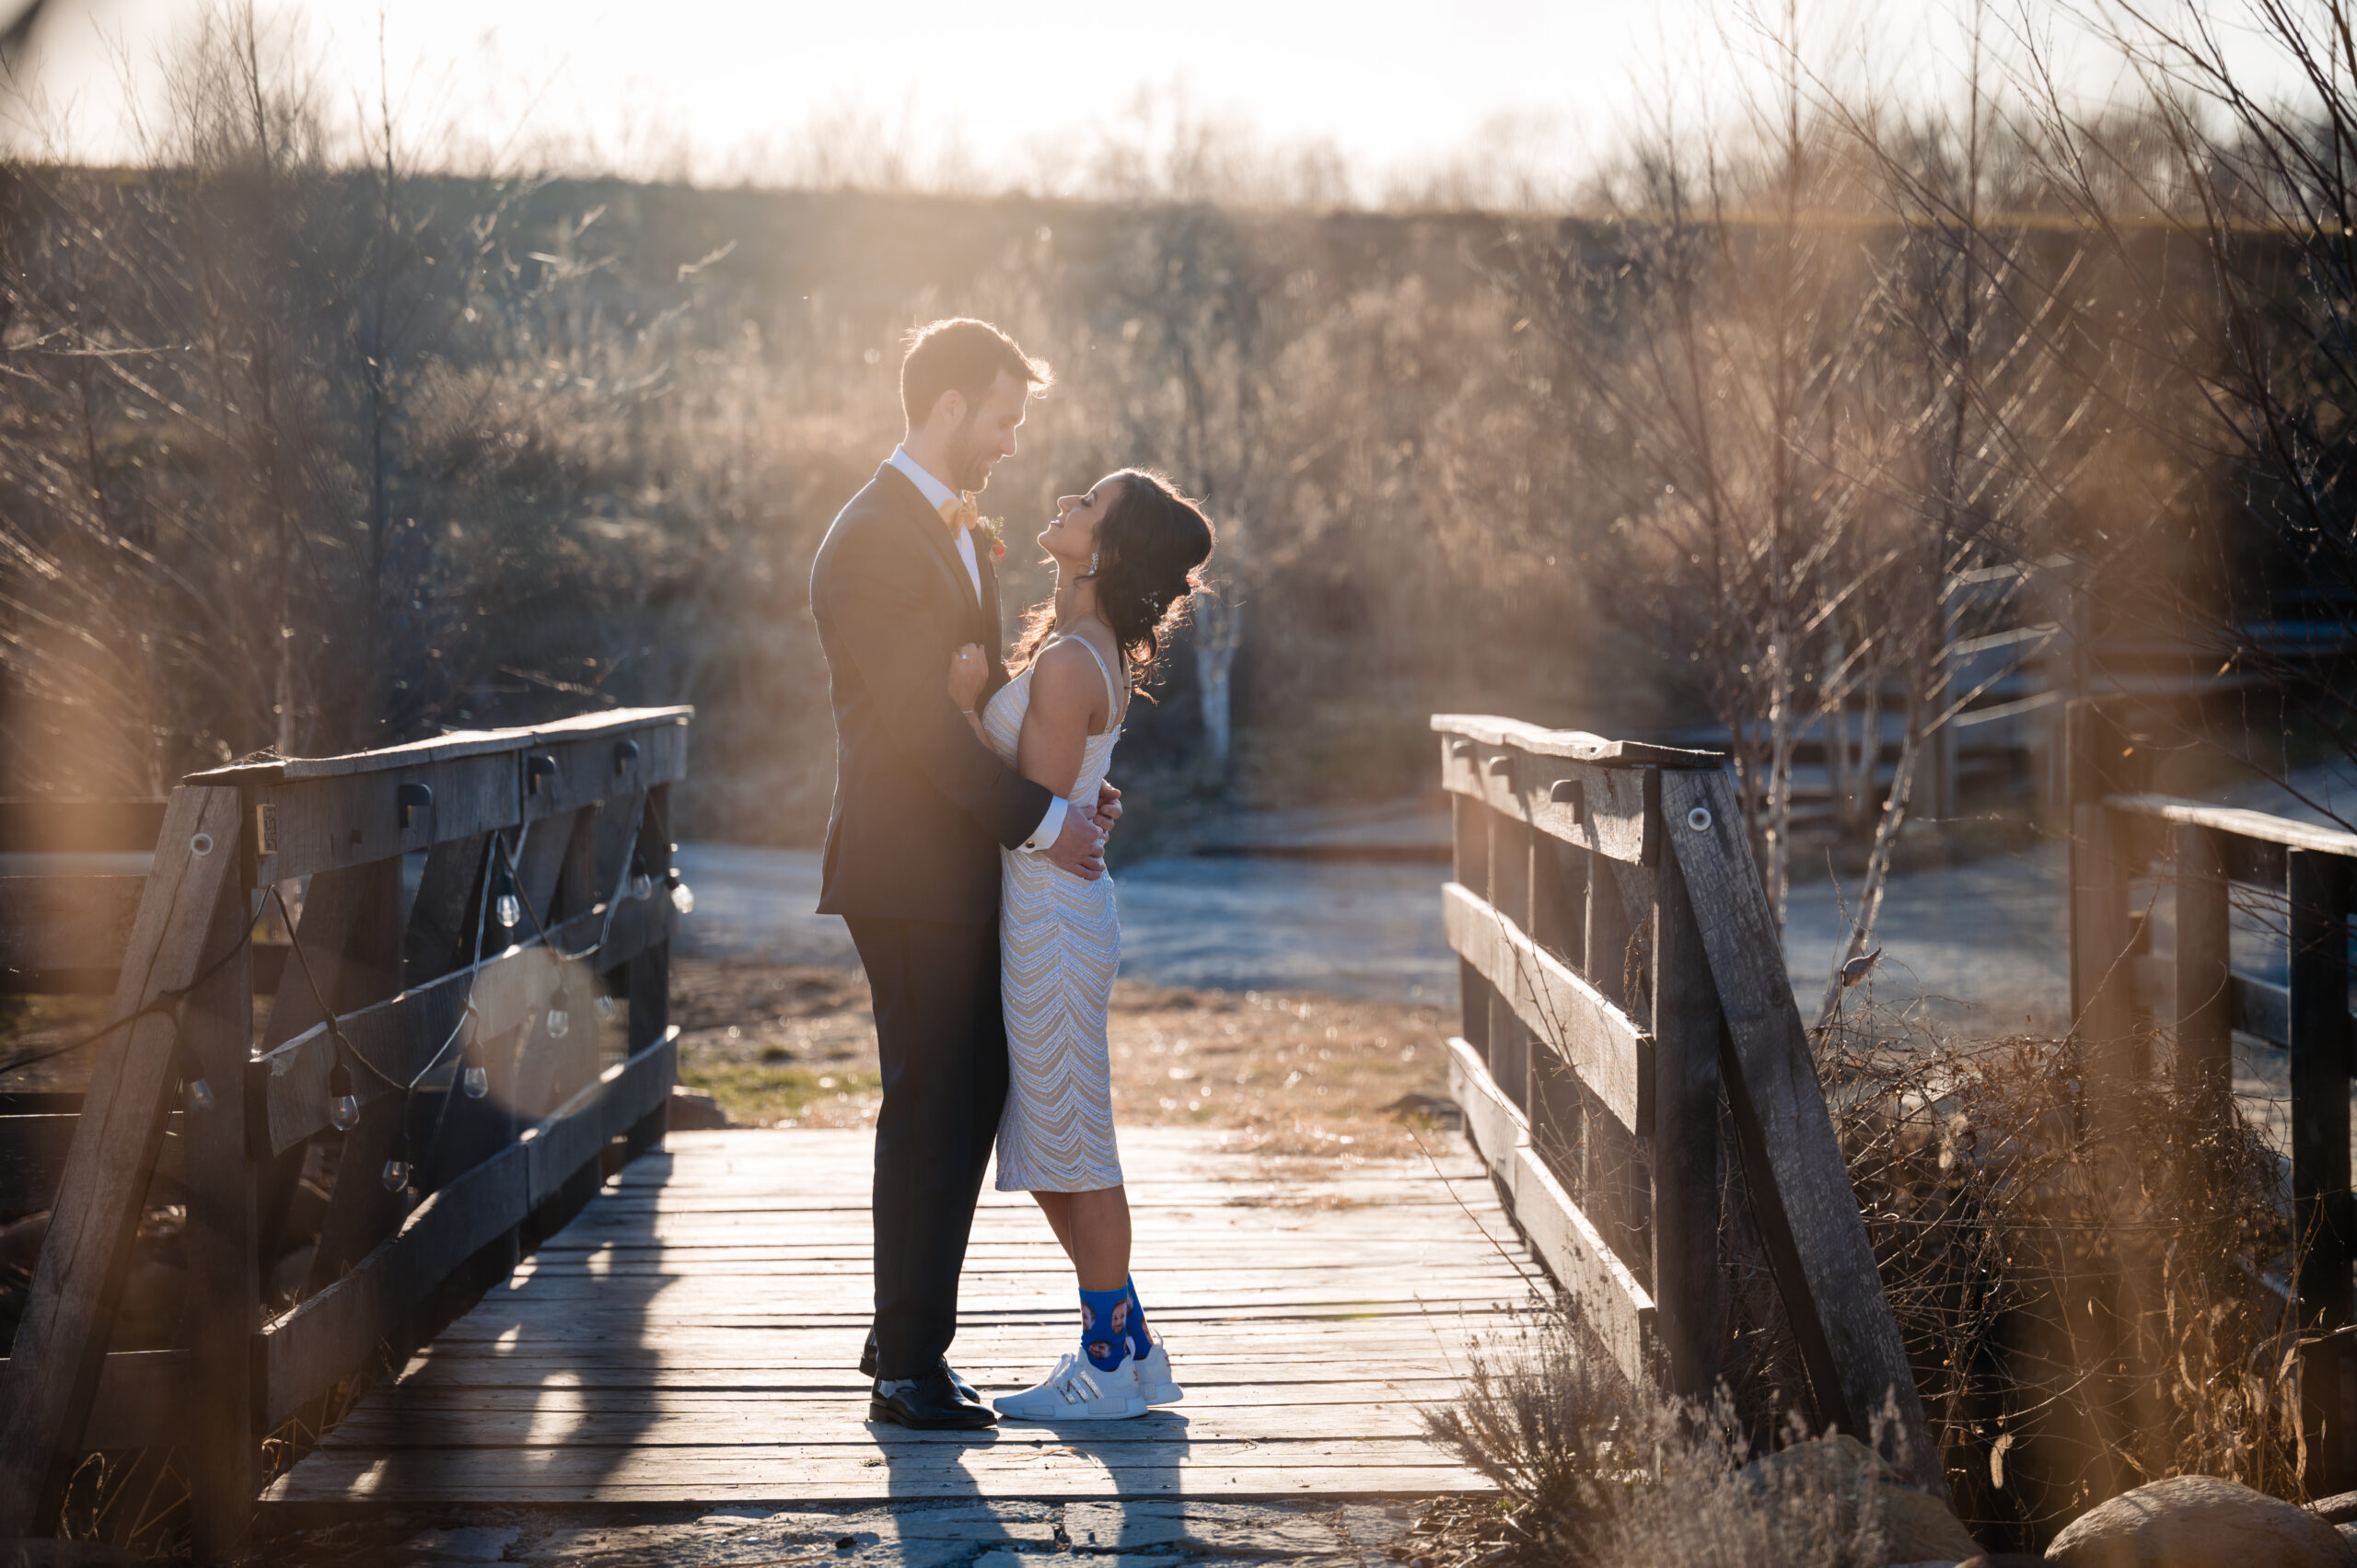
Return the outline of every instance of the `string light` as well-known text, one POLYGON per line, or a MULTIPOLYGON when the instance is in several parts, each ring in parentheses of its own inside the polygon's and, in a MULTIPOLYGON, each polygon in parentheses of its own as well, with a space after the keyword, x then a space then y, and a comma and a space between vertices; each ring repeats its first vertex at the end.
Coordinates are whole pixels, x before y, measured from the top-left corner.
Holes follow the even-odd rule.
POLYGON ((360 1120, 360 1107, 353 1089, 350 1071, 340 1059, 331 1066, 329 1077, 329 1119, 339 1132, 350 1132, 360 1120))
POLYGON ((216 1103, 215 1094, 208 1081, 203 1075, 189 1079, 185 1085, 184 1091, 189 1111, 201 1114, 211 1111, 216 1103))
POLYGON ((553 1040, 562 1040, 568 1035, 571 1025, 568 993, 561 982, 552 998, 545 1019, 547 1035, 553 1040))
POLYGON ((595 1008, 600 1019, 610 1019, 615 1012, 617 1005, 617 999, 611 995, 600 993, 595 998, 595 1008))
POLYGON ((380 1174, 381 1184, 388 1192, 398 1193, 409 1187, 412 1170, 409 1156, 409 1140, 405 1130, 397 1133, 380 1174))
POLYGON ((630 884, 631 896, 635 900, 643 900, 652 896, 655 884, 654 879, 648 870, 643 856, 633 856, 630 884))
POLYGON ((480 1100, 489 1093, 489 1075, 482 1057, 480 1041, 470 1036, 463 1051, 461 1079, 462 1091, 467 1098, 480 1100))
POLYGON ((495 859, 493 873, 495 918, 503 928, 513 929, 522 918, 522 906, 517 892, 514 874, 503 851, 495 859))
POLYGON ((669 875, 670 900, 676 912, 682 916, 691 914, 695 906, 695 899, 691 888, 679 876, 674 867, 669 875))

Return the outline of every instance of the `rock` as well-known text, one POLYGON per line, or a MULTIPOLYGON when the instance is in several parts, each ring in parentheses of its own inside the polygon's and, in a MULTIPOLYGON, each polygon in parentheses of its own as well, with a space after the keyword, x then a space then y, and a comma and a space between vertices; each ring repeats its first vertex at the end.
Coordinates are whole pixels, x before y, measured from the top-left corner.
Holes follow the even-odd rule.
POLYGON ((2031 1554, 2006 1552, 1982 1554, 1966 1560, 1958 1564, 1956 1568, 2047 1568, 2046 1559, 2031 1554))
POLYGON ((727 1114, 712 1096, 690 1090, 675 1084, 667 1109, 667 1131, 726 1130, 733 1125, 727 1114))
POLYGON ((1853 1507, 1870 1495, 1879 1521, 1887 1562, 1955 1562, 1980 1554, 1980 1548, 1945 1502, 1908 1487, 1878 1455, 1847 1433, 1834 1435, 1793 1446, 1752 1463, 1745 1471, 1759 1486, 1813 1487, 1833 1493, 1853 1507))
POLYGON ((2140 1487, 2097 1505, 2069 1524, 2048 1548, 2046 1562, 2072 1568, 2232 1568, 2261 1562, 2269 1568, 2357 1568, 2357 1546, 2322 1516, 2222 1478, 2195 1475, 2171 1478, 2140 1487))

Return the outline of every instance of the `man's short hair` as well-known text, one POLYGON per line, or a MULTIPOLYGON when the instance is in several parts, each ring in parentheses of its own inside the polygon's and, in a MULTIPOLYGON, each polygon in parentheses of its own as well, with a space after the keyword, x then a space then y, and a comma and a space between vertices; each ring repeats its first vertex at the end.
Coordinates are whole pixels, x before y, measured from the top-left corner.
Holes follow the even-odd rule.
POLYGON ((976 319, 940 319, 913 331, 909 336, 900 372, 900 389, 905 416, 911 429, 922 424, 944 392, 959 391, 971 406, 985 398, 1001 373, 1043 389, 1053 382, 1049 366, 1026 354, 1013 340, 994 326, 976 319))

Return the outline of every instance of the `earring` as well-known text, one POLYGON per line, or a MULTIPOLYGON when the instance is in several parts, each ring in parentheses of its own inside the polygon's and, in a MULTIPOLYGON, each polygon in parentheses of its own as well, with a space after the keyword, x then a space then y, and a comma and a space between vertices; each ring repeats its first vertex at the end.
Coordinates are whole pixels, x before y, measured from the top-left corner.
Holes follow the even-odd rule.
POLYGON ((1098 569, 1098 563, 1101 552, 1093 551, 1089 574, 1094 575, 1098 569))

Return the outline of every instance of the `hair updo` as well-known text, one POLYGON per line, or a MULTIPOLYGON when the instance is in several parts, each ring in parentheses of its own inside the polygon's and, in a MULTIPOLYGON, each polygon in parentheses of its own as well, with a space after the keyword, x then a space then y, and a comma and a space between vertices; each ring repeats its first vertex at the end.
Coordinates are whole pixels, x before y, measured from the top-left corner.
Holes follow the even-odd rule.
POLYGON ((1150 670, 1182 618, 1191 595, 1203 586, 1201 572, 1214 546, 1214 529, 1201 509, 1161 475, 1139 469, 1123 469, 1119 493, 1100 521, 1097 536, 1097 564, 1086 579, 1096 586, 1096 608, 1139 676, 1150 670))
MULTIPOLYGON (((1191 595, 1203 587, 1201 570, 1214 547, 1214 528, 1199 506, 1160 474, 1139 469, 1124 469, 1110 476, 1121 482, 1097 526, 1095 567, 1083 580, 1094 584, 1097 612, 1112 633, 1137 681, 1143 683, 1182 619, 1191 595)), ((1015 664, 1018 668, 1029 662, 1052 631, 1055 608, 1051 600, 1039 605, 1029 617, 1015 664)))

